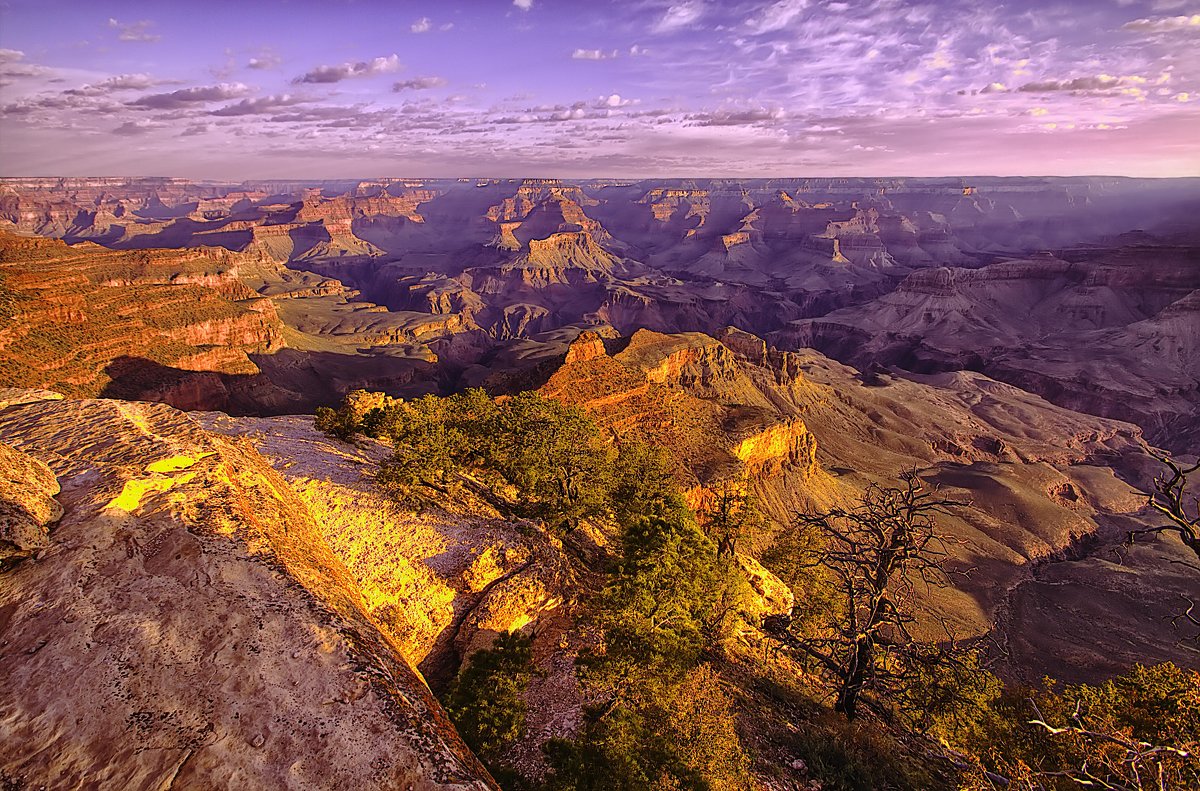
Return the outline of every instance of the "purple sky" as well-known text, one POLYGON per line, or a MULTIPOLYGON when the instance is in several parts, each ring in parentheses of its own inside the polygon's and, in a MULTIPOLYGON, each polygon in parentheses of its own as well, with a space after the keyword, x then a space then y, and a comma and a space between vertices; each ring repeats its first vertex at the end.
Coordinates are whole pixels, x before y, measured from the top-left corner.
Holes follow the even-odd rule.
POLYGON ((1200 0, 1106 0, 993 2, 882 0, 501 0, 402 2, 338 0, 155 2, 0 0, 0 172, 4 175, 171 175, 214 179, 391 176, 703 176, 1031 174, 1200 175, 1200 0))

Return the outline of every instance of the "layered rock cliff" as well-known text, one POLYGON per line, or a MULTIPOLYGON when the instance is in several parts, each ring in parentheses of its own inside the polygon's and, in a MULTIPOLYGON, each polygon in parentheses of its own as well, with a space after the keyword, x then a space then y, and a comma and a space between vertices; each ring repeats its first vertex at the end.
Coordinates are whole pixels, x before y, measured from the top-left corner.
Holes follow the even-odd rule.
MULTIPOLYGON (((239 394, 228 380, 212 377, 144 392, 183 405, 281 412, 336 400, 354 380, 370 386, 370 371, 382 370, 378 385, 395 392, 478 381, 476 365, 561 354, 566 328, 607 325, 626 335, 642 328, 663 332, 714 332, 735 325, 790 348, 813 344, 848 363, 897 363, 912 370, 979 369, 1073 407, 1124 419, 1136 418, 1127 401, 1151 402, 1143 427, 1164 441, 1193 424, 1191 378, 1152 375, 1146 388, 1112 379, 1138 355, 1124 353, 1099 376, 1092 376, 1078 350, 1115 339, 1149 353, 1156 368, 1167 367, 1140 338, 1075 338, 1077 332, 1125 327, 1148 320, 1195 286, 1189 250, 1166 244, 1194 183, 1095 179, 980 179, 754 179, 626 182, 531 179, 283 181, 201 185, 178 179, 7 179, 0 182, 0 225, 120 249, 215 245, 243 256, 221 264, 221 278, 175 279, 205 286, 238 303, 237 279, 265 297, 313 300, 286 310, 290 351, 265 365, 270 380, 287 392, 239 394), (1051 365, 1025 365, 1030 356, 1054 357, 1051 365), (414 316, 365 317, 381 308, 414 316), (270 402, 263 410, 246 407, 254 399, 270 402), (445 364, 435 378, 425 363, 445 364)), ((173 367, 233 369, 236 360, 216 347, 173 367)), ((114 276, 113 286, 135 282, 114 276)))
POLYGON ((1137 423, 1151 441, 1178 452, 1188 452, 1198 434, 1200 393, 1200 339, 1196 332, 1196 294, 1200 284, 1200 254, 1193 248, 1159 245, 1063 253, 1070 261, 1045 252, 1025 260, 996 263, 980 269, 929 268, 908 275, 895 290, 865 304, 836 311, 820 318, 799 320, 769 337, 780 348, 812 347, 863 369, 877 364, 898 365, 917 372, 973 369, 1038 394, 1066 408, 1137 423))
POLYGON ((49 527, 61 517, 62 509, 54 498, 60 491, 58 480, 46 465, 32 457, 7 445, 0 444, 0 481, 4 494, 0 495, 0 568, 17 560, 28 557, 49 546, 49 527))
MULTIPOLYGON (((110 252, 95 246, 70 247, 61 242, 0 235, 0 269, 9 320, 0 331, 0 376, 8 386, 49 387, 71 396, 93 396, 105 393, 130 397, 151 397, 191 408, 205 404, 226 407, 229 399, 220 375, 247 380, 260 372, 250 355, 271 353, 283 347, 283 328, 270 301, 260 298, 240 280, 235 263, 224 251, 110 252)), ((272 394, 262 390, 257 394, 268 402, 272 394)))

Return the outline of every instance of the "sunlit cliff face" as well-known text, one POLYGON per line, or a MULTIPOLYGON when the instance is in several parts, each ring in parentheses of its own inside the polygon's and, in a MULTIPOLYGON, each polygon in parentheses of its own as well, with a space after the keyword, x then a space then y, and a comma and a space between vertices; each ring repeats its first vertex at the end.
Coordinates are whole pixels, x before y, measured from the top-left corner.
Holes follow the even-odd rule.
POLYGON ((535 0, 394 5, 258 4, 199 7, 16 0, 0 11, 0 114, 4 174, 173 174, 210 178, 329 176, 386 171, 411 175, 693 175, 1034 173, 1169 176, 1199 172, 1200 156, 1192 139, 1198 124, 1200 9, 1186 0, 1011 2, 986 7, 963 0, 914 1, 762 0, 611 0, 586 6, 535 0))

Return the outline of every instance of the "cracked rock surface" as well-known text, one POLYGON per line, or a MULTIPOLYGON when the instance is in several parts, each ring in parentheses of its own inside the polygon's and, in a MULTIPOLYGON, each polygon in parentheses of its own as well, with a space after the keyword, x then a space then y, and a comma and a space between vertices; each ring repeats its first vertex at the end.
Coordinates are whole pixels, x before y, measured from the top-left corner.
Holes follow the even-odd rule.
POLYGON ((35 788, 319 788, 486 789, 492 781, 454 732, 421 678, 390 638, 373 623, 356 580, 329 547, 303 501, 246 441, 213 435, 184 413, 160 404, 86 400, 16 404, 0 410, 0 470, 19 476, 27 511, 45 522, 56 511, 48 497, 58 485, 62 515, 43 550, 0 573, 0 786, 35 788))

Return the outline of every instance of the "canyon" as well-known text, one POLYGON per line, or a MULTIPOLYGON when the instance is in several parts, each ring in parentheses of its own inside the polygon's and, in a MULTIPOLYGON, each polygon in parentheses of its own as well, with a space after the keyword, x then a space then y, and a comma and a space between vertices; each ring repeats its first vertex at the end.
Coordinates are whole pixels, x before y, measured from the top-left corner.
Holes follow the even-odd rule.
POLYGON ((77 788, 121 777, 140 787, 248 786, 494 788, 494 781, 454 731, 436 698, 466 661, 505 631, 530 633, 538 672, 527 695, 538 702, 512 760, 535 777, 546 772, 542 744, 577 732, 584 704, 573 665, 591 636, 576 620, 614 537, 595 524, 564 537, 537 520, 516 518, 468 487, 423 510, 394 501, 374 481, 391 448, 365 436, 346 443, 315 430, 312 410, 348 401, 359 407, 480 386, 498 398, 527 390, 582 408, 611 437, 665 448, 690 507, 703 512, 726 484, 745 486, 763 510, 767 528, 737 551, 755 595, 739 637, 742 658, 764 652, 762 617, 791 610, 791 591, 758 561, 797 513, 852 505, 871 485, 910 473, 958 504, 940 519, 962 580, 919 596, 921 634, 983 641, 1006 680, 1098 682, 1139 662, 1196 663, 1170 622, 1171 606, 1196 590, 1184 546, 1168 538, 1127 545, 1128 531, 1157 524, 1145 501, 1163 451, 1194 457, 1200 420, 1200 181, 1081 178, 668 180, 426 179, 215 182, 138 178, 0 179, 0 669, 3 743, 40 744, 38 752, 0 749, 0 782, 77 788), (93 691, 82 710, 68 684, 93 691))
MULTIPOLYGON (((190 376, 193 406, 207 405, 244 413, 306 409, 367 385, 394 392, 442 391, 481 383, 498 372, 525 370, 565 352, 565 344, 585 329, 628 335, 636 330, 714 333, 733 325, 784 349, 812 347, 855 367, 896 366, 916 372, 976 370, 1069 408, 1135 422, 1152 441, 1178 451, 1192 441, 1196 422, 1195 291, 1200 288, 1199 181, 1086 178, 794 179, 657 182, 463 179, 216 183, 168 179, 0 179, 0 231, 91 243, 112 251, 191 250, 143 267, 131 288, 162 282, 207 284, 236 310, 261 312, 263 328, 239 325, 245 349, 153 361, 172 368, 251 376, 251 380, 190 376), (1080 350, 1104 350, 1084 365, 1080 350), (250 291, 234 294, 236 280, 250 291)), ((99 265, 121 270, 130 259, 91 249, 99 265)))

